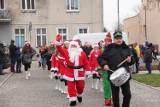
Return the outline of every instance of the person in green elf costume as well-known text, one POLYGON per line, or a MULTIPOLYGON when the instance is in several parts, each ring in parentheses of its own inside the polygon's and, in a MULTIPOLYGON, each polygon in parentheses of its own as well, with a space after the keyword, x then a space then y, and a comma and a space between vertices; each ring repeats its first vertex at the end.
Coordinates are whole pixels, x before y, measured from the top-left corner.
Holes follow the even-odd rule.
MULTIPOLYGON (((108 72, 102 69, 100 68, 102 67, 98 67, 97 70, 98 71, 100 71, 102 75, 103 81, 103 86, 104 94, 105 104, 106 106, 110 106, 111 104, 111 85, 110 84, 108 72)), ((105 44, 104 42, 104 48, 103 46, 102 51, 106 50, 105 49, 105 45, 106 46, 112 43, 111 35, 110 32, 106 35, 106 38, 104 40, 105 44)))

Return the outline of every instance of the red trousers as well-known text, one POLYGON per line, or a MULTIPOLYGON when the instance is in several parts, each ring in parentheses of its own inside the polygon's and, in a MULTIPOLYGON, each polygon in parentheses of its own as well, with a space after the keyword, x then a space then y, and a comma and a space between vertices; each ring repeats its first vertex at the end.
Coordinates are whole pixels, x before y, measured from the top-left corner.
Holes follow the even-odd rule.
POLYGON ((83 80, 79 80, 81 81, 67 81, 68 88, 68 92, 70 99, 69 97, 69 101, 76 101, 77 97, 77 96, 81 97, 83 93, 85 84, 85 81, 83 80))

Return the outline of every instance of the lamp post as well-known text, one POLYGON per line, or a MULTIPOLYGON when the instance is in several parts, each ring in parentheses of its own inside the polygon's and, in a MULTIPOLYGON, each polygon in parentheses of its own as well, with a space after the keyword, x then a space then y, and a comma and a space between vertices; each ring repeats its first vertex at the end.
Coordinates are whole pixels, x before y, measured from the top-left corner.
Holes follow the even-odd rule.
POLYGON ((31 23, 30 21, 29 26, 30 38, 30 45, 31 43, 31 37, 32 25, 32 21, 31 23))
POLYGON ((118 9, 118 30, 120 30, 120 21, 119 8, 119 0, 117 2, 118 7, 117 5, 118 9))
POLYGON ((147 42, 147 6, 144 7, 145 13, 145 26, 144 24, 145 28, 145 39, 147 42))

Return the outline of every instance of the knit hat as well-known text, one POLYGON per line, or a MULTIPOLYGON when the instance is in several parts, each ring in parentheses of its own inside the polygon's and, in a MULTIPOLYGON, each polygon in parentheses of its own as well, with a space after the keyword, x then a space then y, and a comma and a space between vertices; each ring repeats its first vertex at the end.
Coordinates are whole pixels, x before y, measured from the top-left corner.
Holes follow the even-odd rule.
POLYGON ((27 40, 25 40, 25 44, 29 44, 31 43, 27 40))

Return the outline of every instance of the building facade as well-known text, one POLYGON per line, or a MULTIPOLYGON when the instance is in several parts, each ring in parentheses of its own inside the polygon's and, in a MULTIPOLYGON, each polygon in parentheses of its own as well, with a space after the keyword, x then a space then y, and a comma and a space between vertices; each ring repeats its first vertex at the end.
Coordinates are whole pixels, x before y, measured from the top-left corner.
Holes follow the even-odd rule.
POLYGON ((62 36, 63 41, 67 39, 71 39, 74 35, 78 34, 87 33, 93 33, 102 32, 103 30, 103 0, 0 0, 0 41, 8 43, 10 43, 10 40, 13 39, 16 41, 16 45, 18 45, 23 46, 25 40, 29 40, 34 47, 43 45, 44 44, 48 45, 49 43, 54 41, 57 34, 61 34, 63 37, 62 36))
POLYGON ((139 44, 143 44, 146 40, 147 41, 151 42, 159 47, 160 43, 160 27, 159 29, 160 23, 160 0, 142 0, 142 5, 140 11, 140 13, 136 16, 129 18, 125 19, 124 22, 124 29, 128 34, 128 39, 129 43, 138 42, 139 44))

